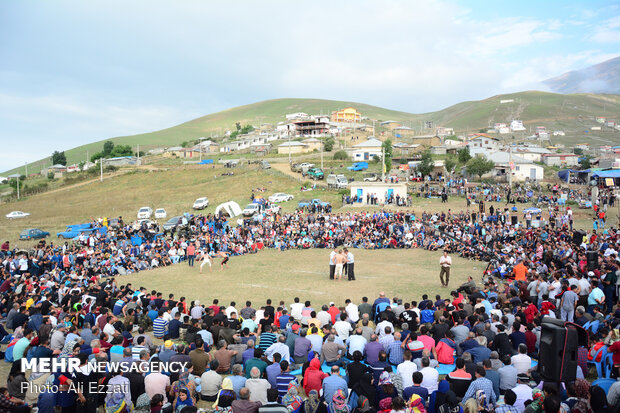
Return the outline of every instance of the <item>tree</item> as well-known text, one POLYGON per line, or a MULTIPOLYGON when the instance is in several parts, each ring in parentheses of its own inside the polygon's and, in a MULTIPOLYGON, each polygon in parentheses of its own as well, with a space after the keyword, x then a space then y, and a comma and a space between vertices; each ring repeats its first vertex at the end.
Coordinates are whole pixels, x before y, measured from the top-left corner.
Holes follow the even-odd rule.
POLYGON ((60 152, 58 151, 54 151, 51 158, 51 161, 53 165, 57 165, 58 164, 66 166, 67 162, 66 157, 64 151, 60 152))
POLYGON ((246 134, 254 130, 254 128, 253 126, 248 124, 249 125, 245 125, 240 131, 241 134, 246 134))
POLYGON ((390 139, 386 139, 382 144, 383 151, 385 159, 385 161, 384 159, 386 171, 390 171, 391 170, 392 160, 392 154, 393 152, 392 143, 390 139))
POLYGON ((117 145, 119 146, 115 146, 110 154, 109 153, 110 157, 131 156, 134 154, 134 153, 131 146, 129 145, 117 145))
POLYGON ((333 158, 335 160, 347 160, 348 158, 347 152, 343 150, 339 150, 334 153, 333 158))
POLYGON ((430 150, 426 150, 422 153, 420 162, 416 168, 419 173, 423 176, 427 176, 432 172, 434 167, 434 162, 430 150))
POLYGON ((485 174, 490 171, 495 167, 495 163, 493 161, 489 160, 484 156, 479 154, 468 161, 466 168, 468 173, 472 175, 476 175, 480 178, 485 174))
POLYGON ((236 122, 235 124, 237 132, 240 132, 242 128, 240 122, 236 122))
POLYGON ((583 155, 583 150, 580 148, 573 148, 573 153, 577 155, 583 155))
POLYGON ((469 151, 469 147, 465 146, 464 148, 458 150, 457 154, 459 163, 464 165, 465 164, 471 159, 471 156, 469 151))
POLYGON ((589 169, 591 166, 591 157, 588 155, 581 157, 579 161, 581 169, 584 170, 589 169))
POLYGON ((114 148, 114 143, 110 141, 106 141, 103 146, 103 156, 105 157, 109 156, 114 148))
POLYGON ((456 168, 457 162, 457 161, 455 157, 453 156, 451 156, 447 158, 446 157, 444 165, 447 172, 450 176, 454 171, 455 166, 456 168))
POLYGON ((334 138, 333 137, 329 137, 327 138, 326 138, 323 145, 324 145, 324 150, 327 152, 331 152, 333 149, 335 142, 334 138))

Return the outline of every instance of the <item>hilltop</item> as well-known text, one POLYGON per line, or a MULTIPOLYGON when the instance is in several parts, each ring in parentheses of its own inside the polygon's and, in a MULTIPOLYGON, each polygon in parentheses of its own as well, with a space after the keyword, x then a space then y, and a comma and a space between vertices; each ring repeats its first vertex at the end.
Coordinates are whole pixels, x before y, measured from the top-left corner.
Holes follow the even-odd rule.
POLYGON ((553 92, 564 93, 601 93, 616 94, 620 93, 620 57, 617 57, 583 69, 568 72, 556 77, 545 80, 543 83, 550 87, 553 92))
MULTIPOLYGON (((396 120, 420 132, 422 121, 432 120, 435 125, 453 127, 457 133, 476 132, 497 122, 508 122, 513 119, 521 119, 527 127, 541 124, 552 130, 561 129, 567 132, 567 141, 583 139, 584 131, 594 124, 593 120, 595 116, 616 116, 620 111, 620 95, 579 94, 567 95, 535 91, 529 91, 511 94, 497 95, 483 100, 462 102, 439 111, 420 114, 415 114, 392 110, 356 102, 315 99, 290 98, 269 100, 237 107, 200 117, 178 125, 158 131, 109 139, 116 144, 139 145, 141 150, 179 145, 184 141, 220 134, 229 129, 234 129, 235 123, 258 125, 259 122, 275 124, 284 120, 287 113, 304 112, 312 114, 329 113, 333 110, 350 106, 357 108, 364 116, 378 121, 387 120, 396 120)), ((103 140, 81 146, 65 151, 69 164, 85 160, 87 152, 92 155, 102 149, 103 140)), ((29 172, 38 172, 44 164, 49 165, 49 158, 28 165, 29 172)), ((620 141, 618 134, 607 137, 612 141, 620 141)), ((5 173, 24 172, 22 167, 5 173)))

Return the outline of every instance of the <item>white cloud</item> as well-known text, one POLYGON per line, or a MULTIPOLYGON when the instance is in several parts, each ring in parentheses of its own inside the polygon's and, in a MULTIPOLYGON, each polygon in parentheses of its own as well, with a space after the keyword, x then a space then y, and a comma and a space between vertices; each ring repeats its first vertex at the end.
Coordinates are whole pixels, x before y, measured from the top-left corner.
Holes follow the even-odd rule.
POLYGON ((603 21, 596 26, 592 39, 597 42, 604 43, 620 43, 620 15, 603 21))

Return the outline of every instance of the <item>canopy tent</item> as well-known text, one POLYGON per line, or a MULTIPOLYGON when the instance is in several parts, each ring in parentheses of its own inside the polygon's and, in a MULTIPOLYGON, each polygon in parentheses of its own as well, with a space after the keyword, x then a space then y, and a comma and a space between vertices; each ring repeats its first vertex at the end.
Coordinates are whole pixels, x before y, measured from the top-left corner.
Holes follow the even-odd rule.
POLYGON ((611 170, 604 170, 593 172, 592 175, 593 178, 620 178, 620 169, 613 169, 611 170))
POLYGON ((233 201, 229 201, 221 204, 216 207, 215 214, 217 216, 219 216, 220 212, 225 215, 231 218, 242 214, 242 210, 239 205, 239 204, 233 201))
POLYGON ((542 212, 541 208, 531 207, 524 210, 523 211, 524 214, 528 213, 528 212, 532 214, 538 214, 542 212))
POLYGON ((200 161, 199 164, 202 165, 208 164, 212 164, 214 163, 213 159, 207 159, 200 161))

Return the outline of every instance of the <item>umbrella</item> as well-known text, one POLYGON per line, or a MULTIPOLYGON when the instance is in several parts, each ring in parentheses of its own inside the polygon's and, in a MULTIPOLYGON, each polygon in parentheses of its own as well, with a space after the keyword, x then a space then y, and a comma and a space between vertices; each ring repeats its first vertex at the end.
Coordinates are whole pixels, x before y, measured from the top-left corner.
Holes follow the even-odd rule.
POLYGON ((539 208, 531 207, 526 209, 522 212, 526 213, 537 214, 541 213, 542 210, 539 208))

